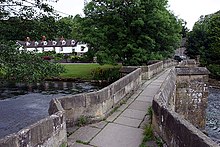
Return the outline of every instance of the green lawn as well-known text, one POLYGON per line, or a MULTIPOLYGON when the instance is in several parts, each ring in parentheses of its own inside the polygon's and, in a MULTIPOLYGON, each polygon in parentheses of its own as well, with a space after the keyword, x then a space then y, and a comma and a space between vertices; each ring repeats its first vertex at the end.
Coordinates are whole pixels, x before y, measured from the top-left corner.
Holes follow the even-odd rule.
POLYGON ((64 66, 66 70, 66 72, 61 74, 60 77, 63 78, 72 78, 87 80, 91 80, 92 78, 91 71, 99 67, 107 68, 112 67, 114 66, 112 65, 104 65, 100 66, 102 65, 91 63, 93 64, 64 64, 64 66))

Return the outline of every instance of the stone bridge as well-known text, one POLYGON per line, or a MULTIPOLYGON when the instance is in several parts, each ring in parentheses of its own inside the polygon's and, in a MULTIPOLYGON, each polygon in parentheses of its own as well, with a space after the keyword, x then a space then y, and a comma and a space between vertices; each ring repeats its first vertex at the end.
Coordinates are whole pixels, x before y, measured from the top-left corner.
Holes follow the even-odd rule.
POLYGON ((208 88, 208 72, 206 68, 200 67, 196 67, 194 61, 183 62, 184 65, 176 65, 176 63, 170 60, 155 63, 152 65, 140 67, 126 67, 122 70, 124 75, 122 78, 107 87, 95 92, 62 97, 51 101, 49 111, 50 116, 14 134, 8 136, 0 140, 0 147, 21 147, 34 146, 56 147, 65 146, 76 147, 89 147, 93 146, 104 147, 137 147, 142 143, 144 125, 149 123, 148 107, 152 106, 153 112, 152 122, 154 129, 164 141, 167 146, 174 147, 182 146, 185 147, 199 146, 197 147, 219 146, 202 132, 205 126, 205 111, 207 104, 208 88), (76 127, 76 125, 82 125, 86 122, 91 124, 81 127, 76 127))

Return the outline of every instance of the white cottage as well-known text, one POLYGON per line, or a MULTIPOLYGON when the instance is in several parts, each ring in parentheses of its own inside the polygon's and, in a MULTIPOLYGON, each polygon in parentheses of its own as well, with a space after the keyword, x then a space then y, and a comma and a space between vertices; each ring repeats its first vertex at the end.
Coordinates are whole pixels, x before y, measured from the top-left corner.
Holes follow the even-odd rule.
POLYGON ((75 52, 78 56, 82 55, 87 52, 88 52, 88 47, 86 43, 84 43, 70 39, 65 40, 65 39, 49 41, 44 40, 40 41, 31 41, 27 39, 27 41, 17 41, 17 44, 20 45, 19 51, 20 50, 24 50, 31 51, 39 53, 50 51, 54 51, 57 53, 61 53, 68 54, 73 53, 75 52))

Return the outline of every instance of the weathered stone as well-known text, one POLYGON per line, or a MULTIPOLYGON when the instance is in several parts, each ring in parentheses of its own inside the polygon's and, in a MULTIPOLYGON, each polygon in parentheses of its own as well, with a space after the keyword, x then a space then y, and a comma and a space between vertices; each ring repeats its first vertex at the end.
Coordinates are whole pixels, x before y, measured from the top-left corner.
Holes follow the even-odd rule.
POLYGON ((138 110, 142 111, 147 112, 148 109, 151 105, 151 103, 144 102, 142 101, 136 100, 127 108, 131 109, 138 110))
POLYGON ((82 127, 78 129, 78 130, 68 137, 68 143, 73 144, 77 141, 88 142, 95 136, 96 136, 96 135, 101 129, 96 128, 94 127, 84 126, 86 127, 82 127))
POLYGON ((109 122, 112 122, 123 112, 119 110, 116 110, 114 113, 109 116, 106 120, 109 122))
POLYGON ((124 125, 132 127, 134 127, 138 128, 139 124, 140 125, 142 121, 143 120, 130 118, 126 117, 120 116, 113 122, 115 123, 124 125))
POLYGON ((94 138, 91 140, 90 144, 95 146, 104 147, 137 147, 141 144, 142 140, 142 136, 143 130, 141 129, 130 127, 112 123, 110 123, 94 138))
POLYGON ((103 121, 89 125, 91 127, 100 128, 98 129, 103 129, 108 123, 109 122, 103 121))
POLYGON ((137 110, 130 109, 127 109, 120 115, 122 116, 131 118, 136 119, 143 120, 144 116, 145 118, 146 112, 137 110))
POLYGON ((137 99, 135 100, 147 102, 152 102, 154 96, 149 96, 143 95, 139 95, 137 99))

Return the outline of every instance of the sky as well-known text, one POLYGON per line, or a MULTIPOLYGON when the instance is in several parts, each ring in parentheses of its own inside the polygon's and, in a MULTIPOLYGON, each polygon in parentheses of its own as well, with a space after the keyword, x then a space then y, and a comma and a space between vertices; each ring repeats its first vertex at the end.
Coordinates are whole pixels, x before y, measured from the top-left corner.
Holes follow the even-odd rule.
MULTIPOLYGON (((187 22, 187 28, 191 30, 195 22, 199 19, 201 15, 205 15, 213 13, 218 11, 219 9, 220 11, 220 0, 168 0, 169 7, 168 9, 172 11, 175 15, 184 20, 187 22)), ((71 15, 75 16, 77 14, 83 15, 84 0, 60 0, 56 3, 52 3, 52 5, 56 8, 54 9, 67 14, 64 14, 60 13, 61 16, 66 16, 71 15)))

